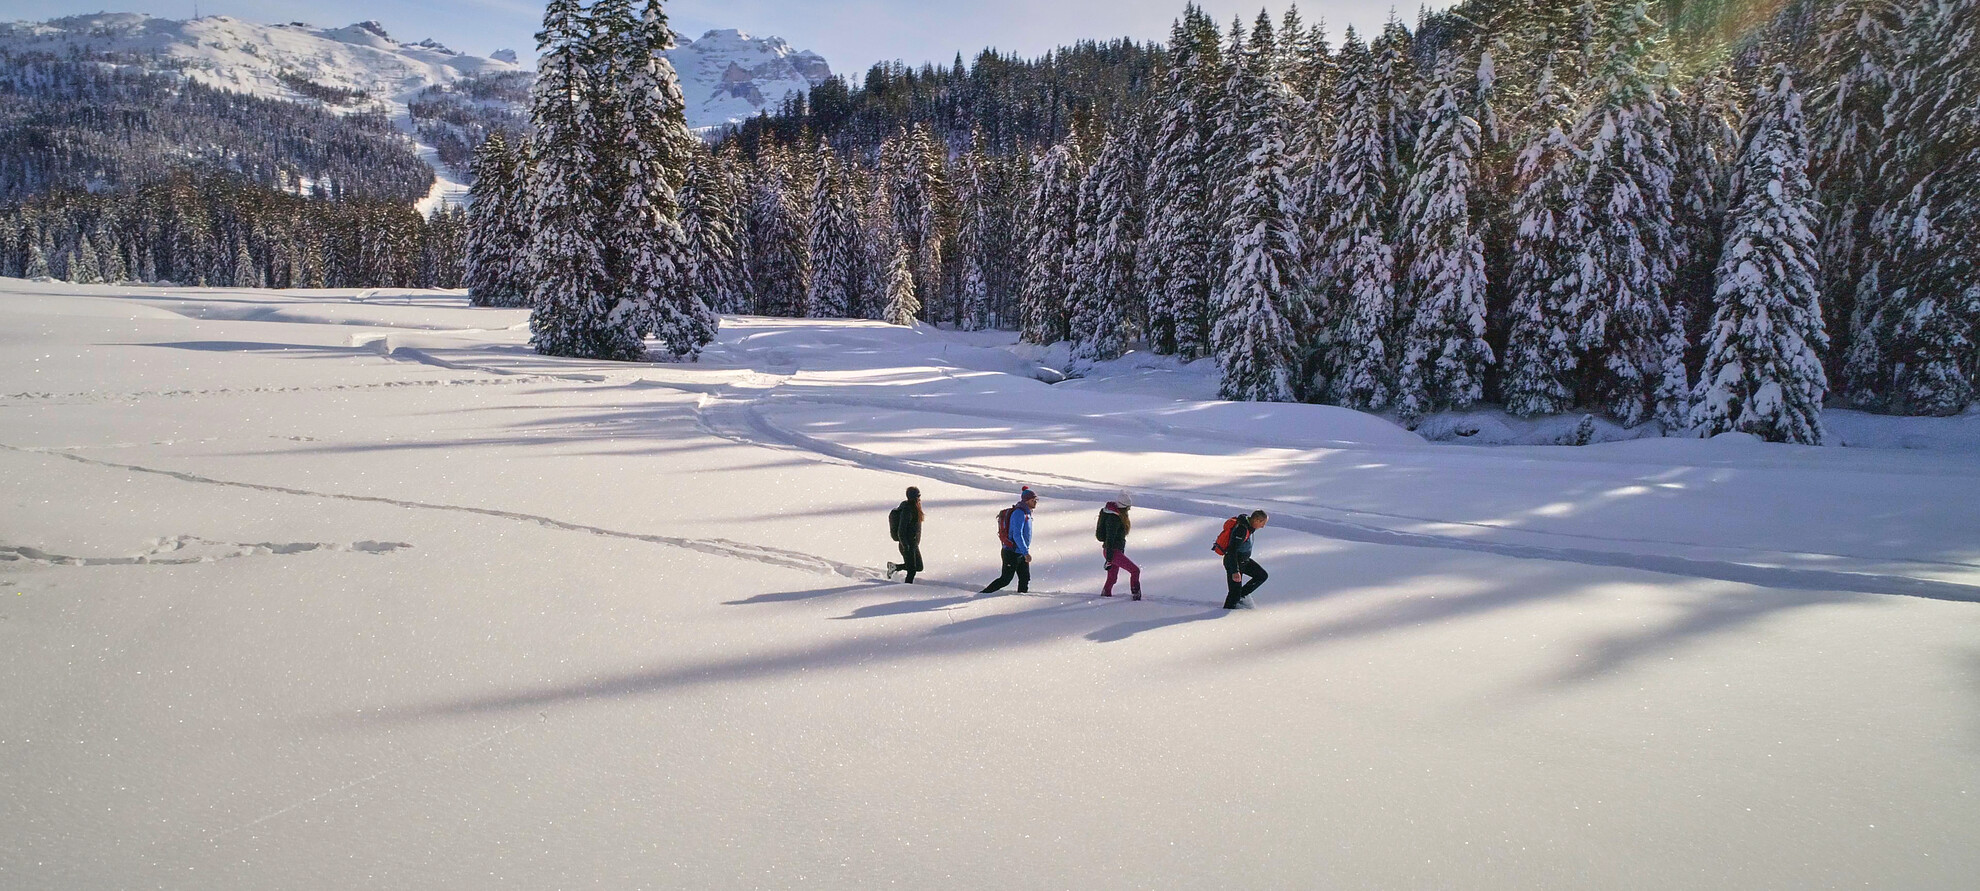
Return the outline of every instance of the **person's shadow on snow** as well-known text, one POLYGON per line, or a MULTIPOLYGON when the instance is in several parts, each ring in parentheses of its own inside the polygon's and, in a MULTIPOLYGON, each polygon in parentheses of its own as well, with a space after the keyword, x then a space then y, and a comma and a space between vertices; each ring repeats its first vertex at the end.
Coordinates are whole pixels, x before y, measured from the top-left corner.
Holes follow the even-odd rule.
POLYGON ((1123 622, 1088 633, 1085 637, 1097 643, 1107 643, 1121 641, 1140 633, 1190 622, 1221 619, 1232 612, 1219 608, 1214 608, 1202 613, 1190 614, 1165 618, 1123 622))
POLYGON ((726 601, 723 605, 746 605, 772 603, 795 602, 860 592, 891 586, 890 583, 875 580, 834 588, 787 592, 778 592, 762 594, 738 600, 726 601))
POLYGON ((964 604, 975 598, 968 596, 954 596, 933 599, 896 601, 865 606, 857 608, 847 615, 832 617, 837 620, 859 619, 937 611, 947 609, 964 604))

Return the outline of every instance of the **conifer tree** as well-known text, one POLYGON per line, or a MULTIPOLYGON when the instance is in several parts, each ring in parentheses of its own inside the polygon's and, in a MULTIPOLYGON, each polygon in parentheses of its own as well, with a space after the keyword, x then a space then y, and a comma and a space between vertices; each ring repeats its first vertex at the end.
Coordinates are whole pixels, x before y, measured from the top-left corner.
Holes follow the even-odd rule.
POLYGON ((1344 42, 1342 75, 1335 104, 1345 109, 1324 172, 1326 180, 1323 196, 1326 215, 1317 250, 1318 281, 1328 301, 1321 310, 1330 321, 1331 343, 1321 341, 1328 363, 1323 391, 1329 402, 1363 410, 1385 409, 1393 395, 1392 330, 1396 309, 1396 262, 1388 237, 1393 205, 1391 177, 1396 167, 1380 100, 1371 78, 1374 65, 1351 29, 1344 42))
POLYGON ((94 248, 87 237, 79 237, 77 250, 72 254, 67 277, 70 282, 81 284, 96 284, 102 281, 100 260, 94 248))
POLYGON ((615 290, 610 320, 624 326, 627 354, 643 354, 643 336, 651 332, 676 360, 697 358, 702 347, 714 338, 718 320, 692 287, 691 266, 680 224, 682 209, 679 197, 695 142, 685 123, 685 101, 676 73, 664 53, 674 47, 673 34, 659 0, 647 0, 639 17, 634 18, 630 0, 600 0, 594 11, 598 41, 607 57, 600 66, 606 116, 604 137, 610 165, 603 171, 611 192, 605 255, 615 290))
POLYGON ((524 217, 528 201, 522 176, 526 170, 518 151, 511 149, 503 132, 497 129, 476 150, 473 167, 474 182, 469 191, 465 272, 471 305, 497 307, 528 306, 529 297, 526 271, 521 266, 529 235, 524 217))
POLYGON ((1228 400, 1289 402, 1296 398, 1295 377, 1298 367, 1295 324, 1302 312, 1295 283, 1301 247, 1291 205, 1291 186, 1287 179, 1286 116, 1292 101, 1278 73, 1270 21, 1262 12, 1245 55, 1236 63, 1240 74, 1234 84, 1234 98, 1251 109, 1248 128, 1240 142, 1251 147, 1226 225, 1232 247, 1229 266, 1213 299, 1213 344, 1222 372, 1220 396, 1228 400))
POLYGON ((1510 413, 1525 416, 1561 413, 1574 407, 1578 357, 1574 319, 1583 314, 1578 303, 1587 296, 1581 285, 1589 223, 1579 172, 1584 168, 1576 147, 1565 131, 1574 121, 1575 99, 1555 76, 1554 55, 1543 58, 1532 99, 1521 115, 1522 127, 1541 134, 1521 151, 1515 174, 1517 193, 1512 210, 1514 233, 1509 289, 1511 295, 1508 340, 1502 387, 1504 404, 1510 413))
POLYGON ((1819 355, 1828 343, 1820 311, 1816 206, 1807 173, 1809 150, 1799 94, 1785 65, 1779 65, 1761 88, 1740 157, 1724 249, 1717 266, 1715 306, 1692 422, 1701 436, 1740 430, 1772 441, 1820 445, 1823 439, 1821 410, 1828 383, 1819 355))
POLYGON ((682 190, 683 219, 682 225, 694 290, 715 313, 742 313, 750 310, 743 240, 746 227, 743 203, 744 182, 738 164, 726 153, 696 151, 682 190))
POLYGON ((1842 364, 1876 308, 1877 299, 1858 307, 1858 287, 1871 276, 1872 216, 1888 193, 1880 179, 1886 127, 1886 107, 1897 79, 1905 3, 1895 0, 1829 0, 1821 22, 1808 100, 1811 140, 1811 172, 1822 208, 1821 238, 1824 306, 1834 347, 1828 359, 1833 380, 1842 381, 1842 364))
POLYGON ((1974 47, 1980 46, 1980 3, 1975 0, 1920 0, 1905 25, 1901 62, 1890 95, 1878 182, 1886 198, 1871 219, 1870 269, 1859 290, 1857 313, 1867 318, 1852 347, 1847 371, 1852 398, 1861 405, 1904 414, 1949 415, 1963 411, 1976 399, 1976 379, 1980 373, 1980 227, 1980 83, 1980 68, 1970 61, 1974 47))
POLYGON ((986 156, 980 133, 972 133, 971 149, 963 159, 956 186, 959 221, 955 249, 962 265, 957 325, 961 330, 974 331, 987 324, 990 312, 989 238, 994 224, 992 211, 994 170, 990 159, 986 156))
POLYGON ((643 354, 643 346, 627 336, 625 326, 611 322, 613 285, 605 261, 601 228, 607 214, 595 180, 603 160, 596 155, 600 130, 592 109, 595 89, 591 67, 590 24, 578 0, 550 0, 538 38, 538 78, 532 90, 534 163, 530 176, 531 215, 532 343, 538 351, 547 355, 628 360, 643 354))
POLYGON ((1217 43, 1212 23, 1193 5, 1172 30, 1172 62, 1163 94, 1162 115, 1156 126, 1145 186, 1148 209, 1145 256, 1149 273, 1148 333, 1155 352, 1178 355, 1188 362, 1209 354, 1208 307, 1214 242, 1209 187, 1212 156, 1203 135, 1211 128, 1207 85, 1216 67, 1217 43))
POLYGON ((822 138, 817 149, 817 175, 811 195, 810 231, 811 279, 808 295, 808 316, 815 318, 846 318, 856 299, 862 274, 859 238, 859 220, 853 207, 837 160, 822 138))
MULTIPOLYGON (((237 248, 233 265, 233 286, 239 288, 256 288, 262 286, 261 274, 244 238, 237 242, 237 248)), ((94 266, 96 261, 93 250, 89 249, 88 242, 84 239, 83 246, 89 265, 94 266)), ((93 268, 90 273, 93 279, 97 274, 93 268)))
POLYGON ((1076 362, 1108 361, 1122 355, 1138 325, 1141 308, 1138 262, 1142 224, 1141 203, 1143 165, 1138 122, 1132 121, 1106 135, 1082 188, 1078 267, 1069 272, 1072 304, 1069 320, 1076 362))
POLYGON ((1651 58, 1657 26, 1639 1, 1618 6, 1612 43, 1597 80, 1598 94, 1574 135, 1584 150, 1589 226, 1579 334, 1580 350, 1594 361, 1582 364, 1592 396, 1628 427, 1656 418, 1670 427, 1683 427, 1688 389, 1685 378, 1683 332, 1673 327, 1666 300, 1673 277, 1673 190, 1675 159, 1659 81, 1663 75, 1651 58))
POLYGON ((883 320, 890 324, 906 327, 914 326, 921 311, 914 279, 912 254, 904 244, 896 248, 890 267, 883 320))
POLYGON ((805 312, 808 265, 804 228, 798 198, 791 184, 790 162, 785 151, 777 150, 761 153, 756 164, 749 210, 748 278, 754 302, 754 312, 767 316, 799 317, 805 312))
POLYGON ((1084 167, 1075 143, 1071 139, 1052 148, 1038 159, 1034 169, 1033 190, 1026 212, 1026 262, 1021 301, 1022 335, 1026 342, 1046 345, 1067 339, 1070 334, 1067 262, 1077 241, 1078 193, 1084 167))
POLYGON ((1485 338, 1486 288, 1484 244, 1472 223, 1472 199, 1480 137, 1480 125, 1463 110, 1455 83, 1460 74, 1456 59, 1447 56, 1435 86, 1422 102, 1417 168, 1401 207, 1401 229, 1411 245, 1404 290, 1412 309, 1401 344, 1395 407, 1407 423, 1427 411, 1467 408, 1484 397, 1484 373, 1495 357, 1485 338))

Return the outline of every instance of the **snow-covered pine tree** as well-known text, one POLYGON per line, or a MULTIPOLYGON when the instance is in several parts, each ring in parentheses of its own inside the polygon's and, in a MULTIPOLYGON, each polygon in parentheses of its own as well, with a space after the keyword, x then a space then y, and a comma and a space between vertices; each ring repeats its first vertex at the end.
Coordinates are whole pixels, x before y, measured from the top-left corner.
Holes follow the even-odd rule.
POLYGON ((1148 335, 1154 351, 1193 360, 1209 354, 1208 304, 1214 239, 1210 214, 1210 154, 1203 135, 1212 126, 1206 109, 1207 83, 1216 66, 1214 59, 1217 49, 1214 25, 1192 4, 1172 30, 1171 59, 1145 183, 1147 218, 1144 250, 1149 276, 1148 335))
POLYGON ((1850 393, 1859 404, 1901 414, 1950 415, 1963 411, 1976 399, 1976 380, 1980 374, 1980 215, 1980 67, 1970 61, 1980 43, 1980 0, 1921 0, 1906 23, 1902 56, 1887 107, 1888 116, 1879 183, 1889 197, 1872 218, 1872 262, 1858 299, 1858 314, 1874 309, 1853 348, 1848 367, 1850 393))
POLYGON ((627 354, 644 355, 643 337, 651 332, 675 360, 693 360, 715 335, 719 320, 692 288, 691 265, 680 223, 682 209, 679 196, 696 142, 685 123, 685 100, 675 71, 664 53, 674 47, 673 34, 659 0, 646 0, 639 16, 633 16, 632 0, 600 0, 592 9, 602 58, 596 64, 602 94, 604 153, 611 163, 602 170, 610 191, 605 255, 615 291, 609 321, 625 327, 627 354))
POLYGON ((1576 318, 1583 314, 1578 302, 1587 297, 1579 279, 1584 270, 1588 220, 1578 150, 1565 131, 1575 121, 1575 99, 1555 76, 1555 56, 1544 56, 1531 100, 1520 116, 1522 131, 1540 133, 1521 151, 1515 172, 1516 194, 1512 210, 1514 234, 1509 286, 1508 339, 1501 386, 1505 408, 1517 416, 1563 413, 1574 406, 1578 359, 1576 318))
POLYGON ((1412 423, 1427 411, 1468 408, 1483 398, 1485 374, 1495 355, 1486 340, 1486 277, 1483 239, 1473 226, 1473 196, 1481 126, 1465 112, 1456 82, 1469 71, 1448 53, 1441 63, 1435 85, 1422 101, 1416 170, 1404 194, 1398 231, 1409 259, 1403 287, 1410 313, 1401 339, 1395 405, 1405 423, 1412 423))
POLYGON ((520 262, 527 251, 529 234, 524 219, 529 201, 522 178, 526 169, 502 130, 495 130, 476 151, 472 168, 474 181, 469 192, 465 276, 472 306, 516 307, 529 305, 527 276, 520 262))
POLYGON ((1023 340, 1037 344, 1051 344, 1069 338, 1069 315, 1067 264, 1077 243, 1078 192, 1084 168, 1075 140, 1067 140, 1041 155, 1034 166, 1032 199, 1027 204, 1025 227, 1025 271, 1020 308, 1023 340))
POLYGON ((1886 127, 1886 106, 1896 80, 1905 4, 1897 0, 1829 0, 1821 22, 1808 99, 1812 154, 1811 173, 1822 208, 1821 237, 1824 309, 1834 347, 1827 358, 1832 380, 1844 382, 1843 363, 1877 307, 1877 299, 1858 307, 1858 285, 1870 278, 1871 217, 1888 193, 1879 179, 1886 127))
POLYGON ((1706 325, 1714 312, 1716 285, 1715 271, 1722 249, 1728 203, 1728 182, 1740 145, 1739 120, 1741 113, 1731 93, 1731 84, 1717 71, 1695 78, 1687 93, 1667 85, 1666 100, 1673 112, 1673 142, 1678 175, 1674 185, 1673 282, 1667 302, 1671 308, 1673 326, 1684 331, 1695 352, 1701 348, 1706 325))
POLYGON ((1396 167, 1377 89, 1372 85, 1373 61, 1351 28, 1344 39, 1341 76, 1335 104, 1344 110, 1327 163, 1323 166, 1325 218, 1315 250, 1318 290, 1326 302, 1309 308, 1326 319, 1317 347, 1322 352, 1325 380, 1313 382, 1328 401, 1360 410, 1380 410, 1389 404, 1394 385, 1391 349, 1396 303, 1396 261, 1387 236, 1393 213, 1391 177, 1396 167))
POLYGON ((992 160, 985 153, 981 133, 972 131, 970 150, 960 161, 955 183, 958 220, 954 251, 961 263, 958 326, 963 331, 976 331, 988 323, 990 312, 990 273, 987 254, 989 233, 993 226, 992 207, 995 173, 992 160))
POLYGON ((636 358, 644 352, 628 342, 623 326, 610 322, 613 288, 604 258, 602 228, 608 215, 598 188, 597 173, 608 160, 596 156, 600 130, 595 115, 590 22, 578 0, 550 0, 538 38, 538 78, 532 90, 533 161, 528 192, 532 199, 530 260, 532 345, 545 355, 619 359, 636 358))
POLYGON ((846 318, 858 292, 862 273, 858 239, 860 222, 851 206, 840 164, 827 143, 821 138, 815 155, 817 172, 811 195, 809 246, 811 257, 811 277, 808 295, 808 315, 813 318, 846 318))
POLYGON ((1074 299, 1070 323, 1075 361, 1087 363, 1118 358, 1141 327, 1140 319, 1144 313, 1139 269, 1144 166, 1140 121, 1131 119, 1106 135, 1088 173, 1082 195, 1080 267, 1071 273, 1074 299))
POLYGON ((1301 250, 1287 176, 1286 119, 1292 100, 1279 76, 1269 19, 1262 12, 1246 52, 1236 63, 1240 75, 1234 82, 1234 100, 1250 110, 1248 130, 1236 137, 1251 148, 1233 196, 1233 208, 1226 224, 1232 249, 1228 267, 1213 298, 1213 345, 1222 373, 1220 396, 1227 400, 1288 402, 1297 399, 1295 379, 1299 368, 1295 324, 1301 313, 1296 281, 1301 250))
POLYGON ((742 183, 735 162, 726 155, 703 150, 696 151, 680 196, 683 207, 682 229, 690 265, 692 288, 712 311, 720 313, 741 313, 749 310, 742 241, 743 230, 742 183))
POLYGON ((748 214, 748 278, 753 297, 754 313, 771 316, 801 317, 806 305, 805 285, 808 273, 808 259, 798 197, 792 185, 789 154, 778 147, 759 153, 752 185, 753 189, 748 214))
POLYGON ((1683 332, 1674 328, 1666 300, 1673 276, 1673 188, 1676 162, 1660 83, 1666 75, 1652 58, 1657 27, 1640 0, 1619 5, 1610 48, 1595 82, 1598 94, 1574 134, 1582 146, 1589 226, 1579 337, 1583 372, 1592 375, 1592 397, 1627 427, 1655 418, 1670 428, 1683 427, 1687 419, 1683 332))
POLYGON ((883 319, 889 324, 907 327, 914 326, 921 311, 914 279, 912 254, 904 244, 897 247, 890 266, 883 319))
POLYGON ((116 230, 110 223, 100 221, 91 237, 95 244, 102 267, 102 275, 105 282, 114 284, 123 282, 129 279, 128 268, 122 248, 115 234, 116 230))
POLYGON ((952 234, 953 198, 947 172, 948 159, 945 148, 926 124, 917 124, 910 137, 911 175, 917 178, 921 218, 915 228, 917 236, 914 261, 918 296, 924 312, 931 319, 944 309, 952 310, 944 287, 947 255, 952 234))
POLYGON ((1820 310, 1816 203, 1807 174, 1809 150, 1800 98, 1787 65, 1777 65, 1760 90, 1738 162, 1724 247, 1717 266, 1715 305, 1692 421, 1702 437, 1729 431, 1752 433, 1770 441, 1819 445, 1824 440, 1821 413, 1828 382, 1819 355, 1828 345, 1820 310))
MULTIPOLYGON (((233 264, 233 286, 239 288, 257 288, 263 286, 262 275, 244 237, 237 241, 237 247, 233 264)), ((97 263, 95 254, 84 238, 82 245, 87 262, 92 268, 97 263)), ((93 279, 100 273, 95 269, 91 269, 90 273, 93 279)))
POLYGON ((1414 144, 1418 128, 1416 111, 1418 103, 1415 93, 1419 79, 1414 52, 1414 37, 1392 9, 1382 32, 1370 45, 1372 66, 1368 83, 1377 104, 1377 113, 1383 124, 1383 137, 1391 165, 1391 174, 1398 183, 1409 174, 1414 158, 1414 144))
MULTIPOLYGON (((78 245, 69 264, 68 281, 80 284, 97 284, 102 282, 101 262, 95 249, 88 238, 78 235, 78 245)), ((237 283, 238 287, 255 287, 254 284, 241 285, 237 283)), ((251 259, 248 264, 248 269, 253 268, 251 259)))

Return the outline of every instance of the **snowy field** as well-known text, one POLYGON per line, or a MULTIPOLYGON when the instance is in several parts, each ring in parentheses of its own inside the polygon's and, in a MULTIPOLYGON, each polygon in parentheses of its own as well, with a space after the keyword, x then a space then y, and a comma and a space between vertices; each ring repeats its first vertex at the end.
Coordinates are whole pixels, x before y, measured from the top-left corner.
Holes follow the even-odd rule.
POLYGON ((845 323, 733 318, 700 366, 612 365, 535 357, 521 311, 469 309, 457 293, 113 289, 0 280, 0 774, 0 888, 1429 888, 1973 888, 1980 849, 1980 450, 1775 447, 1732 438, 1490 448, 1433 444, 1376 418, 1324 407, 1216 404, 1197 369, 1134 360, 1061 385, 1007 337, 845 323), (1274 513, 1257 551, 1272 576, 1252 611, 1225 612, 1211 542, 1223 517, 1254 506, 1274 513), (1033 592, 974 597, 997 572, 993 518, 1023 482, 1043 494, 1033 592), (1122 486, 1139 504, 1129 550, 1144 567, 1149 601, 1103 600, 1093 511, 1122 486), (885 514, 908 484, 927 493, 926 585, 887 583, 885 514))

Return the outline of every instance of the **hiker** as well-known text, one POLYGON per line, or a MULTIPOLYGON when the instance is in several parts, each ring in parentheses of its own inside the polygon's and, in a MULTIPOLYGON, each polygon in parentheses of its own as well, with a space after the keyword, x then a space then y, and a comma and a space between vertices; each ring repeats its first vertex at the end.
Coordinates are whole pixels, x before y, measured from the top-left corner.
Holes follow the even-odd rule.
POLYGON ((1247 598, 1268 580, 1267 572, 1252 559, 1252 538, 1256 531, 1266 526, 1268 519, 1265 511, 1257 510, 1248 516, 1240 515, 1227 520, 1224 531, 1213 550, 1221 554, 1227 579, 1228 591, 1223 608, 1228 610, 1251 606, 1247 598), (1243 581, 1247 575, 1250 581, 1243 581))
POLYGON ((1101 596, 1111 598, 1119 573, 1124 569, 1129 573, 1131 600, 1142 600, 1139 567, 1125 555, 1125 540, 1131 528, 1130 510, 1131 506, 1131 494, 1123 490, 1099 512, 1096 528, 1096 538, 1102 543, 1107 577, 1101 596))
POLYGON ((1032 514, 1039 497, 1027 486, 1022 488, 1017 504, 999 513, 999 523, 1002 569, 1000 577, 979 593, 990 593, 1000 590, 1015 577, 1017 581, 1017 593, 1027 593, 1030 579, 1032 524, 1032 514))
POLYGON ((924 568, 919 546, 925 514, 921 505, 921 494, 919 488, 910 486, 906 490, 906 499, 890 513, 890 528, 902 558, 901 563, 887 562, 887 575, 890 580, 896 572, 905 572, 905 583, 913 584, 917 573, 922 572, 924 568))

